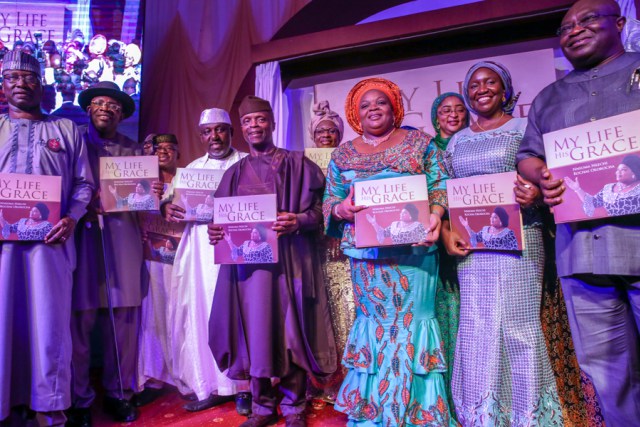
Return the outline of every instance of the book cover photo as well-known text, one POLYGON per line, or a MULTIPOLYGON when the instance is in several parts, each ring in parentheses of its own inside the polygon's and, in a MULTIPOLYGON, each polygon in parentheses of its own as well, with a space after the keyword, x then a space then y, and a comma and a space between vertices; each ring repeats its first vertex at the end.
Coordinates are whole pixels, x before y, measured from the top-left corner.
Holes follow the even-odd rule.
POLYGON ((60 219, 61 181, 61 176, 4 173, 0 173, 0 239, 16 241, 42 241, 60 219))
POLYGON ((304 149, 305 157, 309 158, 312 161, 321 168, 325 176, 327 175, 327 171, 331 158, 331 156, 335 148, 314 148, 310 147, 304 149))
POLYGON ((562 196, 563 202, 553 207, 555 223, 574 222, 606 217, 620 216, 640 213, 640 110, 622 114, 544 134, 543 138, 547 165, 554 179, 563 179, 566 189, 562 196))
POLYGON ((210 222, 213 218, 214 206, 213 200, 215 192, 224 174, 224 170, 198 169, 178 168, 173 181, 174 195, 172 203, 186 209, 184 221, 210 222))
POLYGON ((224 239, 217 243, 214 253, 214 263, 219 264, 247 264, 276 263, 278 259, 277 233, 272 229, 273 223, 276 219, 277 213, 276 194, 271 194, 261 195, 214 198, 214 223, 223 227, 224 233, 224 239))
POLYGON ((102 208, 105 212, 140 211, 153 211, 159 209, 159 199, 152 189, 152 183, 159 180, 158 156, 123 156, 121 157, 100 157, 100 197, 102 208))
POLYGON ((169 264, 173 264, 175 259, 175 255, 185 227, 186 223, 182 222, 178 223, 168 223, 159 213, 149 212, 139 212, 138 216, 141 230, 146 238, 143 250, 144 259, 169 264))
POLYGON ((354 203, 368 208, 355 213, 355 246, 359 248, 408 245, 423 241, 427 238, 430 214, 426 176, 422 175, 407 176, 354 182, 354 203))
POLYGON ((516 171, 504 173, 474 176, 466 178, 451 179, 446 182, 449 207, 449 219, 451 228, 469 242, 472 250, 524 250, 524 243, 522 217, 519 204, 515 201, 514 184, 516 177, 516 171))

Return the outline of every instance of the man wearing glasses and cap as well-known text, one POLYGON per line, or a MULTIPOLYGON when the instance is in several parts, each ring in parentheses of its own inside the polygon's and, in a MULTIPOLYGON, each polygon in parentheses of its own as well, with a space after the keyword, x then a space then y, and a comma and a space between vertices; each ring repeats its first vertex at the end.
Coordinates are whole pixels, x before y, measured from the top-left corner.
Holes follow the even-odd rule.
POLYGON ((63 426, 65 422, 64 410, 71 405, 71 338, 69 328, 71 316, 72 282, 76 256, 73 240, 73 233, 91 198, 93 183, 86 149, 76 125, 67 119, 44 115, 40 108, 42 89, 40 64, 34 57, 22 52, 10 52, 5 55, 2 67, 3 89, 9 104, 9 115, 0 116, 0 172, 58 176, 62 177, 61 202, 61 218, 46 236, 44 242, 0 242, 0 361, 0 419, 11 425, 27 425, 26 418, 20 419, 19 408, 27 408, 38 413, 39 425, 63 426))
MULTIPOLYGON (((174 372, 178 388, 182 394, 194 393, 198 400, 186 404, 185 409, 189 411, 200 411, 231 400, 234 394, 248 389, 248 383, 244 381, 232 381, 219 371, 208 344, 208 323, 219 266, 213 264, 214 250, 209 241, 206 222, 189 222, 186 227, 176 253, 172 275, 172 289, 176 289, 178 293, 173 299, 176 308, 174 321, 170 322, 175 328, 172 334, 174 341, 174 372)), ((224 109, 212 108, 204 110, 201 114, 199 124, 200 141, 206 153, 189 164, 186 168, 226 170, 246 155, 230 147, 233 131, 229 114, 224 109)), ((171 203, 162 206, 166 221, 179 222, 184 218, 185 210, 179 206, 171 203)), ((247 414, 250 403, 244 393, 237 400, 238 412, 247 414)))
MULTIPOLYGON (((104 408, 116 421, 130 422, 138 418, 138 411, 130 402, 136 383, 136 354, 142 292, 143 255, 140 230, 135 212, 121 212, 104 216, 104 231, 100 230, 97 215, 102 213, 100 206, 100 193, 96 190, 93 195, 88 214, 79 224, 76 239, 78 254, 78 266, 74 278, 72 331, 73 347, 73 407, 69 414, 70 425, 90 425, 90 408, 96 396, 89 382, 90 353, 90 334, 96 322, 101 329, 103 340, 103 384, 105 389, 104 408), (123 393, 120 386, 113 334, 108 311, 105 268, 109 267, 109 284, 113 307, 123 393), (106 253, 103 253, 102 238, 106 253)), ((142 145, 117 132, 118 123, 133 113, 135 106, 133 100, 113 82, 103 81, 80 93, 78 103, 88 114, 90 121, 89 126, 81 128, 84 137, 95 182, 99 182, 99 158, 107 156, 133 156, 142 154, 142 145)))

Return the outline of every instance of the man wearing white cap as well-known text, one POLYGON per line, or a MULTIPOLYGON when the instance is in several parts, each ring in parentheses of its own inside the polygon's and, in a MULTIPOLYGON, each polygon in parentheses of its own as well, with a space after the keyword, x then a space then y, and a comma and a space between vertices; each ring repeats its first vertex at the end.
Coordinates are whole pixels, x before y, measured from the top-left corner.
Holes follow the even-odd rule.
MULTIPOLYGON (((3 89, 9 104, 9 114, 0 116, 0 173, 61 176, 60 219, 42 241, 26 242, 0 242, 0 354, 0 425, 27 425, 27 419, 20 419, 17 408, 26 408, 38 412, 39 425, 64 425, 65 417, 63 411, 71 405, 71 367, 72 347, 70 330, 73 271, 76 266, 76 254, 73 237, 76 225, 85 212, 91 197, 93 182, 86 149, 76 125, 68 119, 44 115, 40 109, 42 90, 40 63, 33 57, 23 52, 8 52, 2 65, 3 89)), ((4 216, 8 218, 9 212, 5 207, 4 216)))
MULTIPOLYGON (((219 266, 213 263, 214 249, 209 243, 206 223, 190 222, 186 227, 177 249, 172 274, 172 288, 176 293, 171 299, 176 305, 168 324, 175 329, 170 331, 174 353, 172 357, 174 364, 172 371, 180 376, 174 380, 182 394, 196 393, 197 401, 187 403, 184 408, 190 411, 200 411, 234 399, 233 395, 248 388, 248 381, 231 381, 219 371, 208 344, 208 326, 211 307, 219 266)), ((186 168, 225 170, 248 154, 239 152, 231 147, 231 139, 233 131, 228 113, 224 109, 212 108, 202 111, 199 123, 200 140, 206 151, 205 155, 191 162, 186 168)), ((185 209, 170 203, 162 206, 166 221, 175 222, 183 220, 185 209)))

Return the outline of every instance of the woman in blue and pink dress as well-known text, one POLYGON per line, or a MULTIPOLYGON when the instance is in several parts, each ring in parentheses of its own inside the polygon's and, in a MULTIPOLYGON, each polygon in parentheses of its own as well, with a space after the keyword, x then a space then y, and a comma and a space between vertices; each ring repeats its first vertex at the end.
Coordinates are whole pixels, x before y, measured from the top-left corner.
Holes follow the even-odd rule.
POLYGON ((445 175, 436 159, 437 149, 429 136, 420 131, 400 129, 404 114, 400 88, 386 79, 372 78, 357 83, 347 97, 345 110, 349 124, 361 136, 342 144, 334 151, 329 165, 323 208, 327 233, 341 238, 341 248, 350 259, 356 311, 356 319, 347 341, 343 362, 348 371, 337 397, 335 409, 348 414, 349 426, 455 425, 448 406, 443 374, 447 367, 443 354, 442 343, 434 306, 438 269, 438 255, 434 243, 438 238, 442 216, 446 207, 445 175), (427 239, 419 244, 379 248, 355 249, 354 213, 364 208, 353 205, 353 182, 403 176, 423 175, 428 187, 431 212, 427 239))

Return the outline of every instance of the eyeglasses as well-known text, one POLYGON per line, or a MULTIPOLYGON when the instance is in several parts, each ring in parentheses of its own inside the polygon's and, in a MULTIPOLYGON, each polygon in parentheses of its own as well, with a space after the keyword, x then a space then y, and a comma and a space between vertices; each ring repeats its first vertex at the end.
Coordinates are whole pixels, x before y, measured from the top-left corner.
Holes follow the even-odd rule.
POLYGON ((600 14, 594 13, 586 16, 576 21, 576 22, 560 26, 555 33, 559 36, 565 36, 571 33, 577 25, 578 27, 584 28, 588 27, 596 23, 600 18, 605 17, 612 17, 619 18, 621 15, 613 14, 600 14))
POLYGON ((314 131, 314 135, 320 135, 325 133, 329 133, 330 135, 334 135, 334 136, 339 134, 339 130, 335 128, 318 128, 314 131))
POLYGON ((103 108, 103 107, 111 111, 116 113, 121 111, 122 109, 121 105, 100 100, 101 101, 91 101, 91 105, 92 105, 98 108, 103 108))
POLYGON ((443 116, 448 116, 454 113, 461 115, 462 115, 466 113, 466 109, 465 108, 461 106, 455 108, 447 107, 449 106, 441 108, 437 111, 438 115, 443 116))
POLYGON ((172 147, 157 147, 155 151, 157 152, 155 153, 160 153, 167 154, 171 151, 173 152, 177 151, 176 148, 172 147))
POLYGON ((33 73, 27 74, 6 74, 2 75, 3 80, 7 81, 10 84, 15 85, 21 79, 26 83, 30 85, 36 84, 39 80, 39 77, 33 73))

